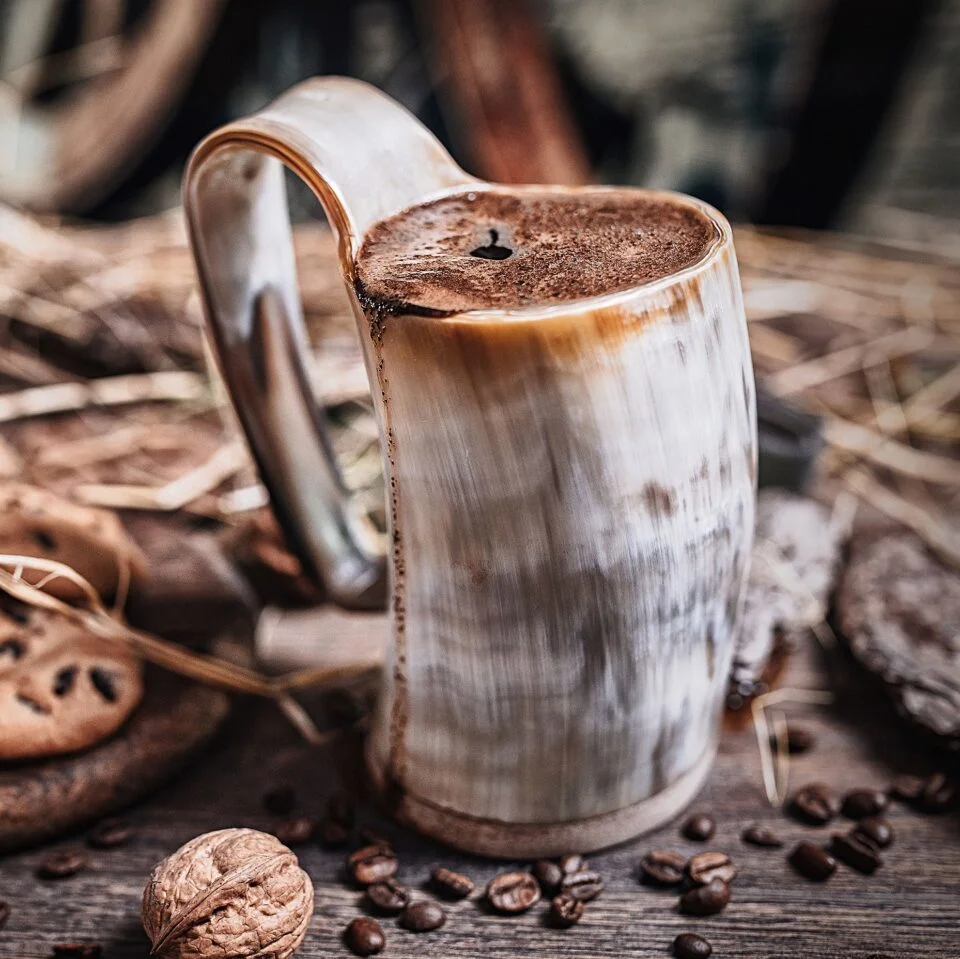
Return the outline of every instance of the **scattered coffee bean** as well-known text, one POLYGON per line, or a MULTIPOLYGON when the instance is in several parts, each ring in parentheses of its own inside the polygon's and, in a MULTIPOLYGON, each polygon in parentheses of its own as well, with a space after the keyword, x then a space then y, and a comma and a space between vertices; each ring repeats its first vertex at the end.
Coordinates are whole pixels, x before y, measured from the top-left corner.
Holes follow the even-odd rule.
POLYGON ((100 959, 102 952, 102 948, 99 944, 83 943, 63 943, 52 946, 52 955, 53 959, 100 959))
POLYGON ((292 787, 285 785, 281 785, 268 790, 262 797, 262 804, 266 811, 275 816, 290 816, 297 804, 296 794, 292 787))
POLYGON ((881 817, 870 817, 861 821, 854 827, 852 834, 861 840, 872 845, 877 849, 882 849, 891 845, 894 839, 894 833, 892 827, 887 820, 881 817))
POLYGON ((582 855, 574 854, 569 854, 560 858, 559 865, 562 872, 565 875, 582 871, 587 867, 586 861, 582 855))
POLYGON ((795 870, 807 879, 814 881, 826 881, 836 870, 836 860, 823 849, 808 841, 801 841, 789 855, 788 860, 795 870))
POLYGON ((0 901, 0 930, 6 925, 11 913, 10 907, 8 903, 0 901))
POLYGON ((684 880, 686 860, 684 856, 676 852, 664 850, 660 851, 656 850, 647 853, 640 862, 641 880, 650 885, 667 887, 679 885, 684 880))
POLYGON ((322 847, 326 849, 336 849, 345 847, 349 842, 351 833, 349 828, 342 823, 330 818, 326 818, 321 821, 316 830, 317 838, 322 847))
POLYGON ((131 826, 118 819, 104 819, 95 826, 87 837, 87 841, 90 846, 97 849, 111 849, 125 845, 135 837, 136 833, 135 829, 131 826))
POLYGON ((475 889, 475 884, 468 877, 443 867, 436 867, 431 874, 431 882, 437 892, 450 899, 463 899, 469 896, 475 889))
POLYGON ((433 931, 441 927, 445 923, 446 915, 444 911, 437 903, 425 900, 421 900, 409 904, 402 913, 399 920, 401 926, 412 932, 420 933, 433 931))
POLYGON ((597 872, 590 870, 584 870, 565 875, 561 883, 561 892, 583 902, 591 901, 601 894, 604 888, 604 882, 597 872))
POLYGON ((555 896, 551 902, 549 916, 550 924, 557 928, 569 928, 579 922, 584 912, 584 901, 567 894, 555 896))
POLYGON ((849 835, 833 834, 830 850, 833 856, 852 868, 864 874, 869 875, 882 865, 882 861, 877 852, 870 844, 859 839, 853 833, 849 835))
POLYGON ((356 955, 365 957, 379 953, 384 949, 386 942, 385 936, 382 928, 376 920, 369 917, 359 917, 354 919, 349 923, 344 932, 344 940, 348 948, 356 955))
POLYGON ((679 903, 680 910, 684 915, 707 916, 716 914, 722 911, 730 901, 731 896, 729 886, 720 879, 714 879, 705 885, 696 887, 680 896, 679 903))
POLYGON ((839 811, 840 804, 834 793, 825 785, 821 783, 810 783, 796 792, 790 805, 790 810, 794 817, 807 824, 819 826, 829 823, 839 811))
POLYGON ((491 906, 498 912, 512 914, 525 912, 538 902, 541 896, 540 889, 533 875, 520 871, 499 874, 490 881, 486 889, 486 896, 491 906))
POLYGON ((357 883, 364 886, 383 882, 394 875, 398 868, 398 861, 391 847, 385 844, 373 844, 362 848, 351 855, 348 860, 348 868, 357 883))
POLYGON ((272 832, 281 843, 288 846, 300 845, 309 841, 316 831, 316 823, 312 818, 300 816, 284 820, 276 824, 272 832))
POLYGON ((712 953, 712 945, 705 939, 695 934, 685 933, 677 936, 674 940, 672 946, 673 955, 678 959, 708 959, 712 953))
POLYGON ((690 817, 684 824, 682 828, 682 833, 685 838, 695 841, 707 841, 712 838, 715 833, 716 826, 712 818, 704 814, 697 814, 690 817))
POLYGON ((40 865, 37 873, 40 878, 47 879, 58 879, 71 877, 84 870, 87 865, 87 859, 80 850, 67 850, 51 853, 40 865))
MULTIPOLYGON (((814 735, 805 727, 792 724, 787 724, 787 750, 790 755, 799 755, 809 752, 815 745, 816 741, 814 735)), ((771 734, 770 741, 771 748, 775 751, 779 749, 779 744, 776 736, 771 734)))
POLYGON ((719 879, 728 884, 737 876, 737 869, 731 858, 726 853, 718 851, 708 851, 693 856, 686 865, 686 872, 692 882, 699 886, 707 885, 714 879, 719 879))
POLYGON ((366 891, 367 896, 373 905, 382 912, 388 914, 399 914, 411 901, 410 890, 392 877, 367 886, 366 891))
POLYGON ((355 809, 348 797, 342 794, 334 794, 327 801, 324 814, 324 819, 340 824, 348 830, 352 829, 355 821, 355 809))
POLYGON ((751 845, 766 848, 782 848, 783 842, 769 826, 754 823, 746 828, 742 834, 742 840, 751 845))
POLYGON ((543 892, 552 895, 558 891, 564 874, 560 866, 551 860, 542 859, 535 863, 532 871, 543 892))
POLYGON ((951 807, 956 795, 956 786, 942 771, 931 775, 924 782, 923 788, 918 801, 918 807, 923 811, 929 813, 940 813, 951 807))
POLYGON ((844 816, 851 819, 858 820, 877 815, 883 812, 887 807, 889 800, 885 792, 875 789, 854 789, 844 795, 841 810, 844 816))
POLYGON ((912 775, 901 775, 896 778, 888 788, 888 792, 891 797, 903 802, 912 803, 919 800, 923 792, 925 781, 920 777, 912 775))

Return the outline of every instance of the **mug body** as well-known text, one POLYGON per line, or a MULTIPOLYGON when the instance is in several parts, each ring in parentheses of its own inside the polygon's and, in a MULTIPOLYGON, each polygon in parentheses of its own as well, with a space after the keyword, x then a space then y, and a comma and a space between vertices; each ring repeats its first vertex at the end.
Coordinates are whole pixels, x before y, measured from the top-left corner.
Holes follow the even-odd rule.
POLYGON ((447 842, 478 853, 513 857, 583 851, 620 842, 674 817, 698 792, 712 761, 753 534, 756 464, 754 383, 738 274, 729 226, 719 213, 691 199, 716 224, 716 242, 700 262, 666 279, 625 292, 540 310, 478 312, 446 317, 358 314, 380 428, 389 501, 391 658, 367 757, 373 780, 399 818, 447 842))

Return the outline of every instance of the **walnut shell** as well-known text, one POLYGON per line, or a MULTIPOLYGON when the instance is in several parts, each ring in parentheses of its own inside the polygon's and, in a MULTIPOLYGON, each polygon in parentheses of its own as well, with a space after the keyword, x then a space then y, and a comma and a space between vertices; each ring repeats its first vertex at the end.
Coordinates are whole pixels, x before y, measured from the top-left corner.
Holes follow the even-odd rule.
POLYGON ((142 904, 142 924, 153 946, 152 953, 180 959, 205 959, 229 957, 265 957, 287 959, 302 941, 313 913, 313 888, 309 876, 300 868, 296 855, 273 836, 253 829, 233 828, 207 833, 193 839, 155 867, 145 889, 142 904))

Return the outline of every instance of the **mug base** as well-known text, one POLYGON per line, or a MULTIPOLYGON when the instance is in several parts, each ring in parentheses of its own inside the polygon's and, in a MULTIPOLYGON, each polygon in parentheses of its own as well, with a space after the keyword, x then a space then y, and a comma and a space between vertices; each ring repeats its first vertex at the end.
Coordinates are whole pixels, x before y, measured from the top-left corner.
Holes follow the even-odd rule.
POLYGON ((575 852, 588 853, 623 843, 660 827, 681 813, 694 799, 703 787, 714 760, 718 744, 713 743, 687 772, 661 792, 622 809, 580 820, 550 823, 515 823, 475 818, 437 805, 410 793, 388 798, 382 775, 374 767, 369 770, 376 790, 381 796, 394 818, 424 834, 462 851, 489 857, 505 859, 553 857, 575 852))

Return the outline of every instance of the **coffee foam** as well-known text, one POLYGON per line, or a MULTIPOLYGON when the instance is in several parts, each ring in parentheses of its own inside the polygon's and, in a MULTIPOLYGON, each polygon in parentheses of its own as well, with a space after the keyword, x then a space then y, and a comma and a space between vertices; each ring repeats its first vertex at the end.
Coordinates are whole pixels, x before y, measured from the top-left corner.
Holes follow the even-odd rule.
POLYGON ((509 309, 555 304, 611 293, 667 277, 702 260, 720 234, 714 221, 690 204, 659 195, 627 190, 572 193, 479 191, 454 195, 405 210, 377 224, 366 234, 357 257, 357 289, 366 307, 397 313, 402 311, 448 314, 487 309, 509 309))

